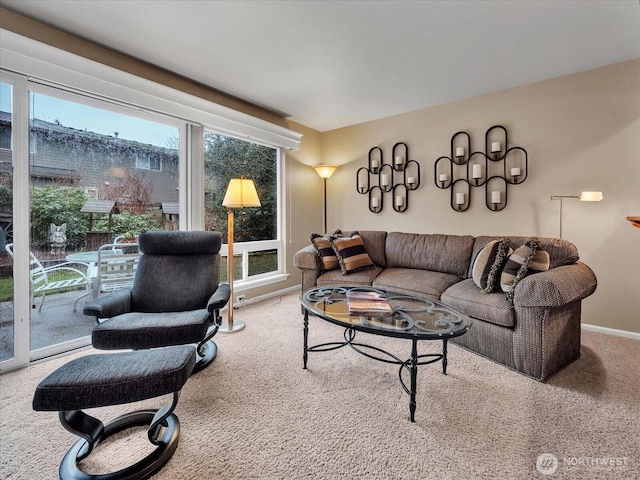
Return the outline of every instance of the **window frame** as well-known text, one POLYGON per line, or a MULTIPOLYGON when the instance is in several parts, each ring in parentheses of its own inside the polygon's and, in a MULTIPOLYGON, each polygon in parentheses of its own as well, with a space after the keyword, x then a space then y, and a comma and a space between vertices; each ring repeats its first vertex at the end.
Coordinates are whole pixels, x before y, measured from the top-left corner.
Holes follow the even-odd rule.
POLYGON ((136 169, 143 170, 147 170, 157 172, 162 172, 162 159, 153 159, 147 154, 145 154, 143 159, 141 159, 141 155, 138 154, 136 157, 136 169), (151 163, 157 163, 159 168, 153 168, 151 163), (144 163, 145 167, 141 164, 144 163), (142 163, 141 160, 145 160, 142 163))
MULTIPOLYGON (((206 125, 203 129, 203 153, 204 151, 204 131, 207 131, 272 148, 276 149, 276 188, 278 193, 276 203, 276 234, 274 239, 270 240, 243 242, 233 242, 234 257, 241 255, 242 279, 234 279, 234 292, 239 292, 285 280, 288 276, 285 271, 285 263, 283 257, 285 251, 282 230, 284 224, 283 197, 285 190, 282 180, 282 172, 284 155, 282 149, 269 144, 257 142, 218 131, 214 126, 206 125), (267 250, 277 250, 277 270, 256 275, 249 275, 249 254, 267 250)), ((228 256, 228 243, 224 243, 228 239, 223 239, 220 254, 226 260, 228 256)), ((202 165, 203 189, 204 187, 204 160, 202 165)), ((204 196, 203 198, 203 210, 204 208, 204 196)))
POLYGON ((99 63, 0 28, 0 68, 29 77, 30 82, 85 96, 88 104, 93 99, 100 100, 101 109, 105 102, 113 105, 116 111, 124 106, 129 115, 136 110, 144 111, 143 118, 156 112, 164 118, 171 117, 181 122, 180 139, 180 158, 187 159, 180 166, 180 230, 202 230, 204 226, 204 181, 202 174, 204 167, 204 127, 225 135, 274 148, 278 151, 278 198, 277 211, 278 273, 283 274, 284 264, 281 257, 284 250, 282 229, 284 224, 283 197, 285 191, 282 181, 283 150, 298 150, 302 135, 289 129, 198 97, 99 63))
MULTIPOLYGON (((101 108, 106 104, 125 109, 128 115, 136 111, 173 119, 180 123, 179 167, 180 187, 180 230, 202 230, 204 226, 204 126, 224 134, 278 149, 278 190, 277 239, 261 245, 234 243, 236 252, 242 252, 243 258, 252 249, 278 249, 278 273, 260 275, 235 283, 236 292, 281 281, 288 277, 284 269, 283 253, 285 249, 283 237, 284 197, 286 190, 281 180, 281 168, 285 150, 298 150, 303 135, 286 128, 188 93, 152 81, 37 41, 4 29, 0 29, 0 71, 2 79, 13 86, 13 99, 20 99, 19 104, 13 103, 12 151, 14 168, 14 221, 15 263, 21 265, 28 265, 29 223, 29 188, 28 95, 32 88, 54 88, 57 93, 64 91, 83 96, 87 104, 99 99, 101 108)), ((16 335, 22 343, 29 342, 28 322, 19 321, 29 317, 28 269, 19 268, 14 271, 14 281, 18 287, 14 299, 14 322, 16 335)), ((37 360, 29 352, 29 347, 26 343, 23 348, 16 348, 20 355, 2 366, 11 368, 37 360)))

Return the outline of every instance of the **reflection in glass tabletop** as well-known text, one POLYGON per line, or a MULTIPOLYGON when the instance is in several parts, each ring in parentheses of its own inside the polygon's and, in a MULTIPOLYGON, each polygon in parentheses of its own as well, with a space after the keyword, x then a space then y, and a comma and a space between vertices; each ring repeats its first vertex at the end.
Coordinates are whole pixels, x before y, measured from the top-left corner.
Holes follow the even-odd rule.
POLYGON ((302 303, 309 312, 333 323, 376 334, 408 338, 416 336, 425 339, 440 339, 444 337, 454 337, 462 334, 468 330, 472 321, 466 316, 439 302, 420 297, 399 293, 389 292, 381 289, 370 287, 358 287, 328 286, 315 288, 306 292, 303 296, 302 303), (355 291, 378 292, 385 296, 393 310, 393 315, 379 315, 374 312, 367 314, 349 314, 347 291, 355 291))

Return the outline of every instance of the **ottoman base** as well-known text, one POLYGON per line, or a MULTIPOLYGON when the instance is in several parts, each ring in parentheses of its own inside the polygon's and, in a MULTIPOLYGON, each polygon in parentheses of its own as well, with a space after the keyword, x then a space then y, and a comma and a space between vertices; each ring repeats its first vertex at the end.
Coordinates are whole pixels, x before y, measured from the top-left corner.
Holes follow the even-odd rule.
MULTIPOLYGON (((165 420, 166 425, 161 428, 162 432, 161 438, 157 439, 157 448, 144 458, 132 465, 118 471, 93 475, 85 473, 78 467, 78 463, 87 456, 93 448, 89 440, 83 438, 75 442, 63 458, 59 470, 60 480, 140 480, 149 478, 159 471, 169 460, 174 453, 178 445, 180 425, 177 416, 172 413, 165 420)), ((122 415, 104 425, 104 430, 101 441, 117 433, 130 428, 147 425, 151 426, 158 410, 141 410, 122 415)), ((61 418, 65 412, 61 412, 61 418)), ((76 431, 72 433, 80 433, 76 431)))

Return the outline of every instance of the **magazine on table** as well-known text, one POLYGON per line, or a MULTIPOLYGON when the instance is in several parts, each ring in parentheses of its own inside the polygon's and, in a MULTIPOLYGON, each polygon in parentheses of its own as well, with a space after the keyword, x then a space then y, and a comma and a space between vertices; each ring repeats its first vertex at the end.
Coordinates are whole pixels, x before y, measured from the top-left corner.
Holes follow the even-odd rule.
POLYGON ((364 314, 387 315, 393 315, 393 310, 384 294, 380 292, 372 291, 351 290, 347 292, 348 305, 350 314, 364 314))

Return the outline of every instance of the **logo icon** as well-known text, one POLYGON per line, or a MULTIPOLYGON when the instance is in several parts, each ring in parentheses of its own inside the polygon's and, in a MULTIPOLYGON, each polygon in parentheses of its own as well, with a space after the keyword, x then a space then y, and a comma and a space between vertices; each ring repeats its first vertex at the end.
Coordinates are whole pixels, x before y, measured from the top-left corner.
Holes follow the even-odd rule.
POLYGON ((536 470, 543 475, 548 476, 553 475, 557 471, 559 464, 558 460, 556 456, 550 453, 543 453, 538 456, 536 463, 536 470))

